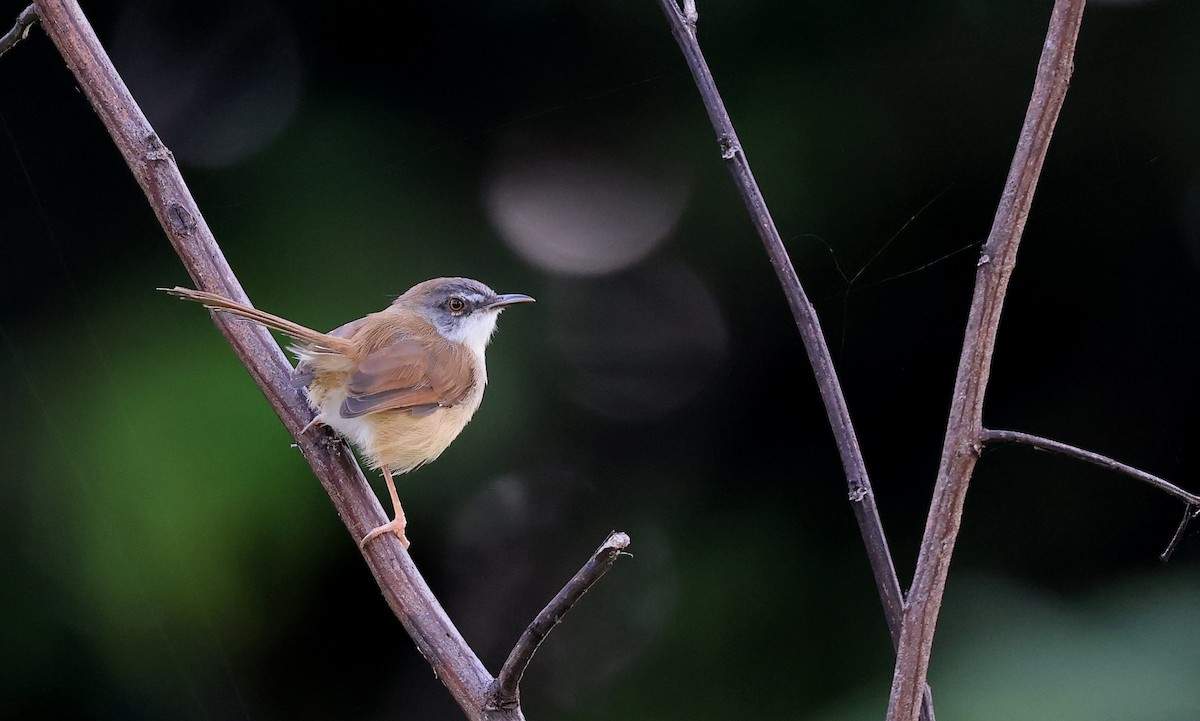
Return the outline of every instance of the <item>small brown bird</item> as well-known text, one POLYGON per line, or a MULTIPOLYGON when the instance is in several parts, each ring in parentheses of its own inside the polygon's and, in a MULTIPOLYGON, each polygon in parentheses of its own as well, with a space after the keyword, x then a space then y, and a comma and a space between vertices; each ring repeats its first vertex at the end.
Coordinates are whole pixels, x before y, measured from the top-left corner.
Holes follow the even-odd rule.
POLYGON ((201 303, 212 310, 234 314, 286 334, 298 342, 289 348, 300 360, 292 375, 295 387, 307 387, 309 403, 317 414, 312 422, 325 424, 352 443, 364 456, 371 468, 382 470, 394 507, 395 519, 369 532, 360 542, 360 547, 379 535, 393 531, 407 549, 406 522, 392 476, 405 473, 437 458, 462 431, 480 405, 487 380, 485 349, 496 328, 498 314, 510 305, 535 301, 525 294, 498 294, 477 280, 451 277, 428 280, 412 287, 385 309, 323 333, 211 293, 176 287, 165 292, 201 303))

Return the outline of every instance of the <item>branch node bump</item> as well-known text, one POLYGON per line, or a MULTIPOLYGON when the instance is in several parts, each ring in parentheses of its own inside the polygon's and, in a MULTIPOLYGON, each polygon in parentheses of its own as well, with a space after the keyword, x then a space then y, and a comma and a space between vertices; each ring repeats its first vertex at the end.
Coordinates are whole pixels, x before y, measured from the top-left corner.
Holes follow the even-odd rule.
POLYGON ((172 201, 168 204, 167 211, 167 215, 172 231, 181 236, 188 236, 197 226, 197 222, 195 218, 184 205, 176 201, 172 201))
POLYGON ((725 160, 733 160, 740 149, 737 139, 731 136, 726 135, 720 137, 718 140, 721 151, 722 158, 725 160))
POLYGON ((694 31, 698 22, 698 12, 695 0, 683 0, 683 17, 685 21, 690 27, 694 31))
POLYGON ((147 133, 145 140, 145 144, 147 148, 146 156, 147 160, 154 162, 165 162, 173 159, 173 155, 155 132, 147 133))

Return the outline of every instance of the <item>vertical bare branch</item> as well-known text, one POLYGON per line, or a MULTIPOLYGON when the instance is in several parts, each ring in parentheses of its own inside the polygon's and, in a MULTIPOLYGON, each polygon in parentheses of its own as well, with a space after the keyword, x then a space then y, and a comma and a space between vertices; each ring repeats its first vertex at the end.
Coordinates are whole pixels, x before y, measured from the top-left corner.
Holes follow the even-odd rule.
MULTIPOLYGON (((861 451, 848 409, 816 311, 804 290, 768 209, 699 45, 696 33, 698 14, 695 1, 689 0, 681 6, 674 0, 658 0, 694 79, 716 134, 722 156, 741 195, 783 289, 801 337, 830 423, 849 488, 849 497, 865 546, 893 643, 899 643, 904 600, 861 451)), ((927 701, 925 721, 933 720, 932 702, 927 701)))
POLYGON ((978 265, 974 295, 970 309, 936 484, 913 581, 909 594, 889 704, 888 721, 910 721, 917 718, 929 663, 932 641, 967 490, 983 442, 982 409, 1006 288, 1015 264, 1017 251, 1052 133, 1065 97, 1073 67, 1073 56, 1085 2, 1081 0, 1056 0, 1038 67, 1033 92, 1003 194, 978 265))

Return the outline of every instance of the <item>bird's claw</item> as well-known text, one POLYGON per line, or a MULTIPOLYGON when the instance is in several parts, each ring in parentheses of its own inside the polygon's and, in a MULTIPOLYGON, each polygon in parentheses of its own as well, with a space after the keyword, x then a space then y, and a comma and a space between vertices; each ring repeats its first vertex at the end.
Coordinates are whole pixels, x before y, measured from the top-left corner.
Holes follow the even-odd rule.
POLYGON ((390 532, 395 534, 404 548, 407 550, 411 544, 405 536, 406 523, 398 520, 394 520, 373 529, 359 543, 360 550, 365 549, 367 543, 377 537, 390 532))

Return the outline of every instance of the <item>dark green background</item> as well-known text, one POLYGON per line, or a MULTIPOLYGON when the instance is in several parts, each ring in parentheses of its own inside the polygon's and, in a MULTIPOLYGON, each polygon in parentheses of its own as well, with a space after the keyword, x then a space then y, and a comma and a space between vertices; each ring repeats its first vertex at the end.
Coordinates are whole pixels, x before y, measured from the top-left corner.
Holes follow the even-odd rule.
MULTIPOLYGON (((793 324, 656 2, 448 2, 444 4, 84 3, 101 39, 180 166, 229 260, 255 304, 322 330, 378 309, 414 282, 437 275, 469 275, 540 300, 505 314, 489 355, 492 384, 479 415, 442 459, 400 480, 416 562, 469 642, 494 671, 528 621, 612 528, 632 535, 632 550, 544 644, 522 687, 529 719, 881 719, 891 676, 891 650, 826 422, 793 324), (662 226, 635 261, 609 273, 552 272, 512 250, 489 208, 499 182, 516 178, 528 213, 557 212, 556 237, 585 256, 626 242, 645 214, 662 226)), ((189 282, 130 175, 48 39, 38 30, 0 64, 0 717, 119 719, 456 719, 460 715, 389 611, 323 491, 205 313, 152 290, 189 282)), ((902 579, 910 578, 939 451, 979 243, 986 236, 1024 112, 1051 2, 704 2, 700 38, 789 251, 820 312, 849 399, 902 579)), ((999 338, 986 422, 1077 442, 1199 490, 1194 438, 1200 254, 1200 5, 1190 0, 1094 4, 1085 14, 1074 77, 1026 232, 999 338)), ((940 719, 1194 719, 1200 704, 1200 542, 1191 534, 1168 565, 1156 560, 1179 520, 1179 504, 1129 480, 1024 448, 987 452, 971 489, 931 668, 940 719)), ((4 3, 4 28, 24 4, 4 3)))

